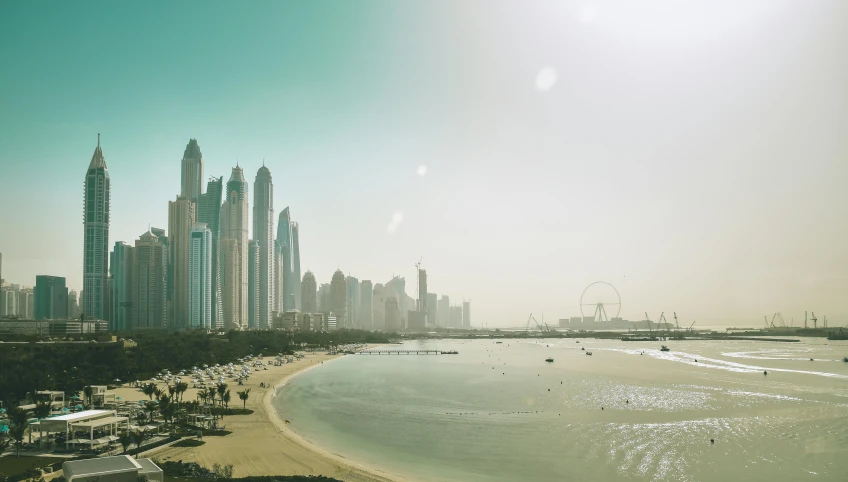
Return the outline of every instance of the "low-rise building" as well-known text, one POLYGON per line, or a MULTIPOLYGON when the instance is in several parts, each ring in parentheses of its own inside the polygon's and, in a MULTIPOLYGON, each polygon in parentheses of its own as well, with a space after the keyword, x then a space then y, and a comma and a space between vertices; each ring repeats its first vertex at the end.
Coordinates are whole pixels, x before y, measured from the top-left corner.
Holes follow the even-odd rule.
POLYGON ((64 477, 67 482, 137 482, 143 478, 150 482, 163 482, 164 478, 162 469, 149 459, 134 459, 127 455, 115 456, 64 462, 62 468, 64 477))

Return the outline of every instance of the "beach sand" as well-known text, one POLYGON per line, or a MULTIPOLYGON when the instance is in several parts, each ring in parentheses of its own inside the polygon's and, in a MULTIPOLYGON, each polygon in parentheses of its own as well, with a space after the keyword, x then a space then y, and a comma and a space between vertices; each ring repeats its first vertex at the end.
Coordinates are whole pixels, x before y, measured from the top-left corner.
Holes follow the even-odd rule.
MULTIPOLYGON (((348 481, 398 481, 403 479, 350 462, 338 455, 330 453, 305 441, 284 424, 270 404, 278 386, 284 385, 291 376, 308 368, 320 368, 321 363, 335 359, 339 355, 327 355, 323 353, 308 353, 305 357, 293 363, 276 366, 269 366, 267 371, 254 371, 243 386, 228 381, 232 396, 229 407, 238 407, 243 404, 235 392, 249 388, 250 392, 246 407, 253 410, 254 414, 226 416, 217 423, 233 433, 225 436, 203 437, 204 445, 192 448, 165 447, 144 453, 144 457, 152 457, 162 461, 174 461, 195 462, 208 468, 217 463, 221 465, 233 464, 235 477, 258 475, 322 475, 348 481), (260 383, 265 383, 265 388, 260 387, 260 383)), ((116 389, 117 395, 128 401, 149 399, 139 389, 123 387, 116 389)), ((183 401, 196 400, 197 389, 190 388, 183 394, 183 401)), ((165 388, 165 382, 157 381, 160 388, 165 388)), ((274 357, 266 357, 265 361, 273 361, 274 357)))

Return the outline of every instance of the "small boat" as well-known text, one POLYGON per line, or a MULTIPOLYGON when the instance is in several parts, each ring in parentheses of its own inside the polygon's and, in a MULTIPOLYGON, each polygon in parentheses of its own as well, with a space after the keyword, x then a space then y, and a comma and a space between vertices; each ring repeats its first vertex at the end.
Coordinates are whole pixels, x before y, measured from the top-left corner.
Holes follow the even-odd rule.
POLYGON ((498 341, 497 340, 496 344, 501 344, 504 342, 498 341))
POLYGON ((663 352, 667 352, 671 350, 665 345, 662 345, 661 347, 661 351, 663 352))
POLYGON ((585 347, 581 347, 581 351, 585 351, 585 347))
POLYGON ((848 363, 848 356, 843 358, 843 362, 844 362, 848 363))
POLYGON ((592 354, 592 352, 591 351, 587 351, 585 354, 589 356, 593 355, 592 354))
POLYGON ((548 359, 547 357, 545 361, 550 363, 554 362, 554 359, 549 357, 548 359))

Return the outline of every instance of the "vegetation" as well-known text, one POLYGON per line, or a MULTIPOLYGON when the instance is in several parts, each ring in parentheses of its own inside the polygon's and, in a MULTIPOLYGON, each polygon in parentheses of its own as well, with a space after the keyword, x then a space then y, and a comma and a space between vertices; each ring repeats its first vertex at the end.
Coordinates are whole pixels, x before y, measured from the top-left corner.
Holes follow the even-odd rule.
POLYGON ((249 397, 250 390, 249 388, 247 389, 242 391, 238 391, 237 393, 239 397, 243 402, 243 408, 246 409, 246 401, 247 401, 249 397))
POLYGON ((17 407, 14 407, 8 411, 8 416, 10 424, 9 435, 15 442, 16 448, 16 455, 20 457, 20 449, 23 443, 23 440, 29 428, 28 425, 28 416, 27 411, 17 407))
POLYGON ((162 469, 167 481, 178 479, 194 479, 216 481, 260 482, 341 482, 336 479, 323 476, 258 476, 238 478, 233 478, 233 468, 231 465, 223 466, 216 464, 210 469, 199 465, 200 464, 178 461, 169 461, 163 462, 157 461, 157 463, 162 469))
MULTIPOLYGON (((290 333, 282 331, 232 331, 222 334, 210 334, 200 331, 170 332, 152 331, 122 332, 118 336, 131 339, 139 345, 127 350, 119 343, 87 343, 83 344, 41 343, 10 344, 0 351, 0 399, 12 406, 28 393, 47 389, 64 391, 68 397, 81 393, 87 385, 108 385, 114 378, 128 381, 148 379, 164 369, 179 369, 205 365, 225 364, 247 355, 291 353, 303 344, 318 347, 350 343, 380 343, 389 341, 386 334, 357 330, 343 330, 331 332, 290 333)), ((34 336, 4 336, 3 339, 36 342, 44 338, 34 336)))
POLYGON ((187 438, 179 441, 173 444, 172 447, 197 447, 203 445, 205 442, 195 439, 191 439, 187 438))

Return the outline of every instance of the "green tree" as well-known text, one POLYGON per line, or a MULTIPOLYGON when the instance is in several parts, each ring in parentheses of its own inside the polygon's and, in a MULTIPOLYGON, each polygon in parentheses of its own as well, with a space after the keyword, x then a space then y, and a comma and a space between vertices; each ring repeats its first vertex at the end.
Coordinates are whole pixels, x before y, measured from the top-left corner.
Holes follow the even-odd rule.
POLYGON ((224 395, 228 388, 228 385, 225 383, 219 383, 216 388, 217 393, 220 400, 223 408, 223 401, 224 395))
POLYGON ((9 433, 10 437, 15 441, 16 447, 16 455, 19 457, 21 447, 28 428, 28 412, 19 407, 15 407, 8 411, 8 415, 10 424, 9 433))
POLYGON ((223 396, 223 402, 225 407, 228 408, 229 401, 231 400, 231 393, 230 389, 227 389, 223 396))
POLYGON ((133 432, 132 431, 131 436, 132 440, 135 444, 137 448, 140 448, 146 439, 147 437, 146 432, 139 430, 137 430, 133 432))
POLYGON ((120 434, 118 440, 121 445, 123 449, 123 453, 126 453, 133 442, 133 434, 128 430, 126 430, 120 434))
POLYGON ((147 401, 149 402, 145 402, 144 409, 144 411, 148 413, 149 415, 149 420, 152 424, 153 421, 154 415, 157 411, 158 407, 156 403, 152 401, 147 401))
POLYGON ((151 383, 149 383, 142 386, 142 392, 149 397, 150 400, 152 400, 154 394, 157 389, 155 384, 151 383))
POLYGON ((2 453, 6 450, 7 450, 11 442, 11 440, 4 434, 0 434, 0 456, 2 456, 2 453))
POLYGON ((88 385, 83 389, 84 397, 83 403, 85 408, 88 409, 91 407, 92 403, 93 394, 93 390, 92 386, 88 385))
POLYGON ((246 401, 247 401, 249 397, 250 390, 249 388, 247 389, 242 391, 238 391, 237 393, 239 397, 243 402, 243 408, 246 409, 246 401))
POLYGON ((34 411, 36 418, 41 419, 49 416, 52 410, 50 402, 39 401, 36 406, 34 411))

